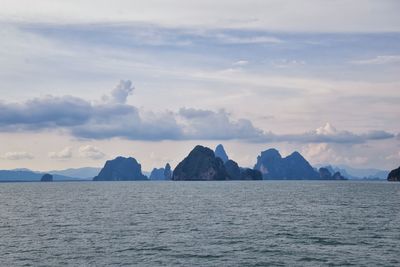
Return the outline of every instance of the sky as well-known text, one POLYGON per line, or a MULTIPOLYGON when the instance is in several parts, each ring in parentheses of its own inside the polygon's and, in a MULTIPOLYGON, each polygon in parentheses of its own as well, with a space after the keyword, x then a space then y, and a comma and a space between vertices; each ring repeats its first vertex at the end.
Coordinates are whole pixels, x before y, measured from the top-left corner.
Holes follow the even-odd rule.
POLYGON ((269 148, 278 148, 283 156, 298 151, 313 164, 343 164, 361 168, 393 169, 400 165, 400 15, 400 2, 387 0, 282 1, 266 0, 234 1, 151 0, 125 1, 121 0, 47 1, 0 0, 0 169, 27 168, 38 170, 49 170, 103 165, 105 161, 119 155, 135 157, 146 171, 170 162, 173 167, 197 144, 213 147, 222 142, 229 156, 242 166, 253 167, 260 152, 269 148))

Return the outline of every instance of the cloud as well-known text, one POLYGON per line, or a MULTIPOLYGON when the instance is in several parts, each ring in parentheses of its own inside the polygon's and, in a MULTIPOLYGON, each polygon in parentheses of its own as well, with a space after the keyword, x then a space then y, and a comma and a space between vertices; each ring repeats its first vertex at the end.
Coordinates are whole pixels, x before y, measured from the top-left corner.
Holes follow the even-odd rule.
POLYGON ((249 64, 249 61, 245 60, 241 60, 234 62, 233 65, 236 66, 244 66, 249 64))
POLYGON ((49 96, 45 96, 45 97, 29 100, 24 103, 10 103, 8 104, 0 102, 0 127, 4 129, 16 130, 17 129, 38 129, 56 127, 61 127, 72 126, 86 122, 91 117, 91 104, 88 102, 82 99, 70 96, 57 97, 49 96))
POLYGON ((134 85, 133 87, 131 80, 121 80, 117 86, 112 90, 110 96, 105 96, 104 95, 103 100, 113 102, 111 103, 125 104, 129 95, 131 95, 134 89, 134 85))
POLYGON ((390 139, 395 137, 395 135, 384 131, 372 131, 365 133, 359 134, 353 133, 349 131, 338 131, 334 126, 327 122, 324 126, 320 127, 315 130, 307 132, 300 134, 292 134, 282 135, 276 136, 277 141, 299 142, 302 143, 334 143, 351 144, 355 144, 364 143, 370 140, 377 140, 390 139))
POLYGON ((98 147, 90 145, 84 145, 86 146, 81 146, 79 149, 79 153, 81 157, 83 157, 95 160, 104 158, 105 155, 98 147))
POLYGON ((27 152, 6 152, 1 158, 9 160, 18 160, 33 159, 34 157, 31 153, 27 152))
POLYGON ((183 119, 185 125, 184 130, 184 136, 188 139, 210 139, 223 140, 238 139, 258 141, 267 138, 263 132, 263 131, 253 126, 252 121, 245 119, 233 120, 230 116, 230 114, 223 110, 216 112, 208 110, 195 109, 191 108, 181 108, 177 114, 183 119))
POLYGON ((61 160, 64 159, 68 159, 72 157, 72 151, 71 147, 66 147, 60 151, 56 152, 50 152, 49 151, 48 156, 53 159, 57 159, 61 160))
MULTIPOLYGON (((275 142, 322 143, 334 143, 357 144, 366 142, 370 140, 380 140, 394 138, 393 134, 380 130, 358 134, 347 131, 339 131, 329 123, 315 130, 298 134, 275 134, 256 127, 250 120, 242 118, 235 118, 229 113, 222 109, 217 111, 189 108, 181 108, 178 112, 166 111, 157 113, 144 111, 126 103, 127 98, 133 89, 131 81, 121 81, 107 98, 112 101, 92 102, 70 96, 59 97, 49 96, 38 98, 21 103, 0 103, 0 131, 12 132, 17 131, 62 130, 67 131, 75 137, 87 139, 99 139, 122 138, 132 140, 146 140, 150 141, 169 140, 239 140, 250 142, 258 142, 262 143, 275 142)), ((67 148, 62 151, 49 154, 51 158, 69 158, 71 151, 67 148)))
POLYGON ((392 64, 396 64, 400 63, 400 55, 385 55, 383 56, 378 56, 373 58, 361 60, 353 61, 351 61, 352 64, 363 65, 375 65, 392 64))

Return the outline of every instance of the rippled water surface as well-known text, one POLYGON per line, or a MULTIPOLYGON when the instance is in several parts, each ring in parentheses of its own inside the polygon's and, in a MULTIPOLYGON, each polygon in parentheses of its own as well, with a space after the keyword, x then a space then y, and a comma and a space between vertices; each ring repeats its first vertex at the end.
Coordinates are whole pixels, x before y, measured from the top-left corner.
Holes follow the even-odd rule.
POLYGON ((370 182, 261 181, 257 182, 97 182, 55 183, 0 183, 0 266, 133 266, 350 266, 400 266, 400 183, 370 182))

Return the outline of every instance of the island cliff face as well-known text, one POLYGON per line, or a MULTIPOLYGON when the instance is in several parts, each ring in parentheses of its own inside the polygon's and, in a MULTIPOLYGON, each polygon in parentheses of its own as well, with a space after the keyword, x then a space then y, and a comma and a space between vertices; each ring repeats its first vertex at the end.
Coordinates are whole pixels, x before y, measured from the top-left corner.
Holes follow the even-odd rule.
POLYGON ((172 180, 179 181, 201 181, 224 180, 228 180, 229 177, 225 169, 223 162, 219 157, 215 157, 214 152, 209 148, 197 145, 189 154, 186 158, 177 165, 173 172, 172 180))
POLYGON ((390 181, 400 181, 400 166, 399 168, 392 170, 388 175, 388 176, 387 180, 390 181))
POLYGON ((97 176, 92 179, 95 181, 123 181, 144 180, 148 180, 146 176, 142 174, 141 166, 135 159, 131 157, 127 158, 123 157, 118 157, 113 160, 110 160, 105 163, 105 165, 97 176))
POLYGON ((279 152, 275 149, 268 149, 270 150, 263 151, 259 157, 258 155, 256 166, 255 164, 254 169, 259 170, 262 174, 264 179, 292 180, 315 180, 320 179, 319 173, 303 158, 299 152, 295 152, 288 156, 284 158, 282 158, 279 152))

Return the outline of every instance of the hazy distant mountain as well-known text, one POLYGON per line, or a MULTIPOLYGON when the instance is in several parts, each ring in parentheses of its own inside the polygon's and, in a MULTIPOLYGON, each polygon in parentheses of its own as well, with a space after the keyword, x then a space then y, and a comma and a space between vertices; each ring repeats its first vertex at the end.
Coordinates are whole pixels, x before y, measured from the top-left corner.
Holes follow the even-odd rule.
POLYGON ((100 172, 101 168, 93 167, 84 167, 82 168, 71 168, 63 170, 56 170, 50 171, 48 172, 54 175, 56 175, 54 174, 65 176, 80 178, 88 178, 92 179, 95 176, 100 172))
POLYGON ((279 151, 275 149, 269 149, 260 153, 261 155, 257 157, 257 162, 253 169, 259 170, 262 174, 264 179, 291 180, 315 180, 320 179, 320 175, 308 162, 299 152, 295 152, 288 156, 284 158, 280 155, 279 151))
POLYGON ((389 172, 388 170, 383 170, 371 168, 355 168, 345 165, 327 165, 319 164, 318 167, 324 167, 330 169, 332 173, 335 172, 339 172, 345 177, 349 179, 379 179, 386 180, 389 172))
POLYGON ((347 180, 347 178, 342 175, 340 171, 335 171, 329 166, 327 167, 322 167, 318 170, 320 177, 320 179, 325 180, 347 180))
MULTIPOLYGON (((42 172, 36 172, 28 170, 0 170, 0 182, 9 181, 21 182, 34 181, 40 181, 42 177, 45 174, 42 172)), ((84 180, 79 178, 66 176, 62 175, 58 175, 54 174, 53 177, 53 181, 77 181, 84 180)))
POLYGON ((229 159, 229 158, 222 144, 219 144, 215 149, 214 153, 216 157, 219 157, 225 164, 229 159))
POLYGON ((123 181, 144 180, 148 180, 147 176, 143 175, 141 170, 141 166, 135 159, 131 157, 127 158, 123 157, 118 157, 112 160, 108 160, 103 167, 98 175, 93 178, 94 181, 123 181))

